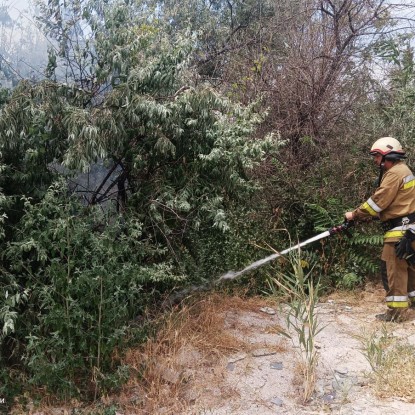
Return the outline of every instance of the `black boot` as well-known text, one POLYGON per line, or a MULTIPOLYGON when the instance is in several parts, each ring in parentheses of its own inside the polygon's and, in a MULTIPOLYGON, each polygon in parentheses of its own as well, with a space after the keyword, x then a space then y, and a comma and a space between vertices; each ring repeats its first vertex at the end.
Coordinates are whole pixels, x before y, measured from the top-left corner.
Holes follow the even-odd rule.
POLYGON ((388 309, 385 313, 376 315, 375 318, 380 321, 389 322, 401 322, 406 320, 407 308, 404 308, 400 309, 388 309))

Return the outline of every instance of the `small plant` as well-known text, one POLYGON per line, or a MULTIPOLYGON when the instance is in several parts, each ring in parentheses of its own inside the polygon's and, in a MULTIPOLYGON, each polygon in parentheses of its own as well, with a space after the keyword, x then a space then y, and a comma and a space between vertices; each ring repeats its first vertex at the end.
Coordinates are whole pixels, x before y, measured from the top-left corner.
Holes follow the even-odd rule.
POLYGON ((375 332, 370 333, 370 335, 362 336, 358 339, 361 341, 363 348, 363 354, 369 363, 373 371, 376 372, 383 365, 385 358, 385 351, 387 347, 390 342, 390 337, 387 331, 386 325, 382 325, 381 334, 379 335, 375 332))
POLYGON ((360 282, 361 284, 361 280, 357 274, 353 272, 349 272, 345 274, 344 274, 341 279, 339 279, 337 283, 337 287, 340 288, 347 290, 351 290, 355 288, 360 282))
POLYGON ((292 267, 292 271, 285 273, 279 272, 276 277, 270 279, 270 287, 274 293, 278 293, 277 286, 289 299, 287 312, 287 328, 293 330, 296 336, 294 340, 292 335, 288 333, 283 333, 299 346, 302 360, 301 365, 304 378, 304 383, 303 402, 309 401, 315 389, 316 377, 316 369, 318 362, 318 354, 315 345, 315 338, 322 329, 318 321, 315 308, 319 298, 320 285, 312 280, 310 272, 305 275, 303 266, 306 265, 301 259, 299 252, 298 255, 290 257, 290 263, 292 267))
POLYGON ((415 370, 415 347, 411 345, 401 338, 396 338, 390 335, 387 330, 386 325, 383 325, 379 336, 374 332, 360 338, 363 348, 363 354, 368 361, 372 369, 370 376, 375 393, 380 397, 385 398, 392 397, 396 398, 398 397, 410 402, 415 402, 415 385, 413 381, 413 374, 415 370))

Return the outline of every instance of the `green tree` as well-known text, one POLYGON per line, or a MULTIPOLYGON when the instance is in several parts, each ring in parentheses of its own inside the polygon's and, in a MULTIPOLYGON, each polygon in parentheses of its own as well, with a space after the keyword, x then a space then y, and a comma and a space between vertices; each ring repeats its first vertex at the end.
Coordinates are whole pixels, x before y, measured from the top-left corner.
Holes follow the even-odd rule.
MULTIPOLYGON (((172 38, 142 19, 125 4, 72 4, 80 20, 87 21, 93 31, 83 57, 76 54, 77 46, 66 37, 62 39, 61 55, 68 63, 64 81, 60 83, 51 53, 50 78, 36 84, 22 81, 2 108, 0 118, 0 150, 4 167, 0 179, 7 203, 6 237, 2 244, 0 283, 4 294, 0 298, 3 357, 21 365, 33 382, 73 396, 84 391, 91 397, 116 384, 116 376, 110 377, 112 349, 124 346, 131 333, 131 320, 156 301, 163 292, 197 277, 216 278, 208 267, 198 270, 213 244, 223 261, 215 260, 224 272, 230 252, 219 252, 220 237, 235 222, 227 218, 235 216, 235 205, 246 206, 257 186, 248 173, 279 145, 274 136, 259 141, 249 139, 262 119, 255 111, 255 105, 245 107, 234 103, 200 80, 190 61, 197 40, 189 34, 172 38), (108 165, 109 173, 88 199, 76 192, 77 199, 67 195, 68 185, 58 177, 70 178, 100 160, 108 165), (103 203, 113 199, 116 203, 114 208, 103 203)), ((73 21, 57 18, 65 15, 61 5, 55 4, 49 12, 58 19, 49 21, 59 32, 73 21)), ((238 247, 239 260, 248 254, 238 247)))
POLYGON ((400 140, 405 148, 409 150, 409 154, 413 160, 413 156, 410 150, 415 143, 414 138, 415 125, 414 110, 415 103, 414 99, 415 87, 414 54, 414 50, 411 44, 412 36, 408 35, 400 35, 396 36, 390 36, 376 45, 375 52, 385 68, 384 77, 376 83, 375 93, 371 101, 370 112, 367 113, 368 122, 370 126, 377 134, 394 136, 400 140))

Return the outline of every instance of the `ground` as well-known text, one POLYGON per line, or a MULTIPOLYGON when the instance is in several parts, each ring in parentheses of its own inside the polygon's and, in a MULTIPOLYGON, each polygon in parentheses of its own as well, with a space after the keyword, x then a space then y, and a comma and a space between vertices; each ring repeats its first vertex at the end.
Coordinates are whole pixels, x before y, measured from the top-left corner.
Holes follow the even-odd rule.
POLYGON ((282 336, 278 329, 286 327, 285 313, 273 308, 260 307, 256 310, 231 310, 226 312, 225 325, 236 336, 242 338, 252 346, 249 351, 224 357, 209 368, 203 367, 194 379, 204 380, 204 389, 199 389, 192 405, 184 414, 240 415, 297 414, 373 414, 396 413, 415 414, 415 406, 411 402, 414 395, 408 396, 382 398, 382 392, 376 389, 371 375, 373 371, 363 350, 374 334, 398 338, 415 347, 415 326, 412 320, 402 323, 383 323, 375 321, 375 315, 385 310, 383 299, 384 291, 378 286, 369 285, 359 293, 337 293, 321 300, 317 307, 318 320, 322 328, 316 339, 318 358, 315 393, 309 403, 303 404, 301 398, 303 387, 301 377, 299 349, 295 342, 282 336))
MULTIPOLYGON (((385 310, 381 286, 369 284, 364 289, 353 292, 338 292, 320 299, 316 309, 317 321, 322 329, 315 339, 317 358, 314 391, 309 400, 304 402, 304 380, 301 350, 298 344, 298 337, 294 334, 291 339, 283 334, 289 332, 286 324, 287 306, 262 298, 239 298, 225 299, 217 296, 202 299, 183 314, 183 310, 177 313, 165 334, 142 351, 131 350, 126 358, 132 367, 148 366, 145 377, 146 385, 135 375, 118 395, 105 397, 101 402, 114 409, 113 415, 151 414, 216 415, 332 414, 351 415, 355 414, 370 415, 389 413, 415 414, 413 372, 407 373, 409 363, 402 360, 386 375, 380 365, 393 360, 385 358, 387 349, 396 341, 405 346, 413 365, 415 345, 415 325, 412 319, 402 323, 383 323, 376 321, 375 315, 385 310), (369 361, 379 364, 378 372, 374 371, 369 361), (382 379, 382 375, 391 380, 391 384, 382 379)), ((67 408, 31 409, 30 414, 44 414, 99 413, 94 410, 78 408, 75 412, 67 408)), ((395 357, 405 359, 398 352, 395 357)))

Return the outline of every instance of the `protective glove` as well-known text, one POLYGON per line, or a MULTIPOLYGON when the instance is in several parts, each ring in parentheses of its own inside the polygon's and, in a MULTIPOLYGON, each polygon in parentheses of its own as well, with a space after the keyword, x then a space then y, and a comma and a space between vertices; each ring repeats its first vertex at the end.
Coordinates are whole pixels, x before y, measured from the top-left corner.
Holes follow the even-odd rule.
POLYGON ((415 252, 412 248, 411 245, 412 243, 415 239, 415 235, 412 231, 408 229, 403 236, 400 241, 396 242, 395 245, 395 251, 398 258, 403 259, 410 260, 411 263, 415 263, 415 252))

